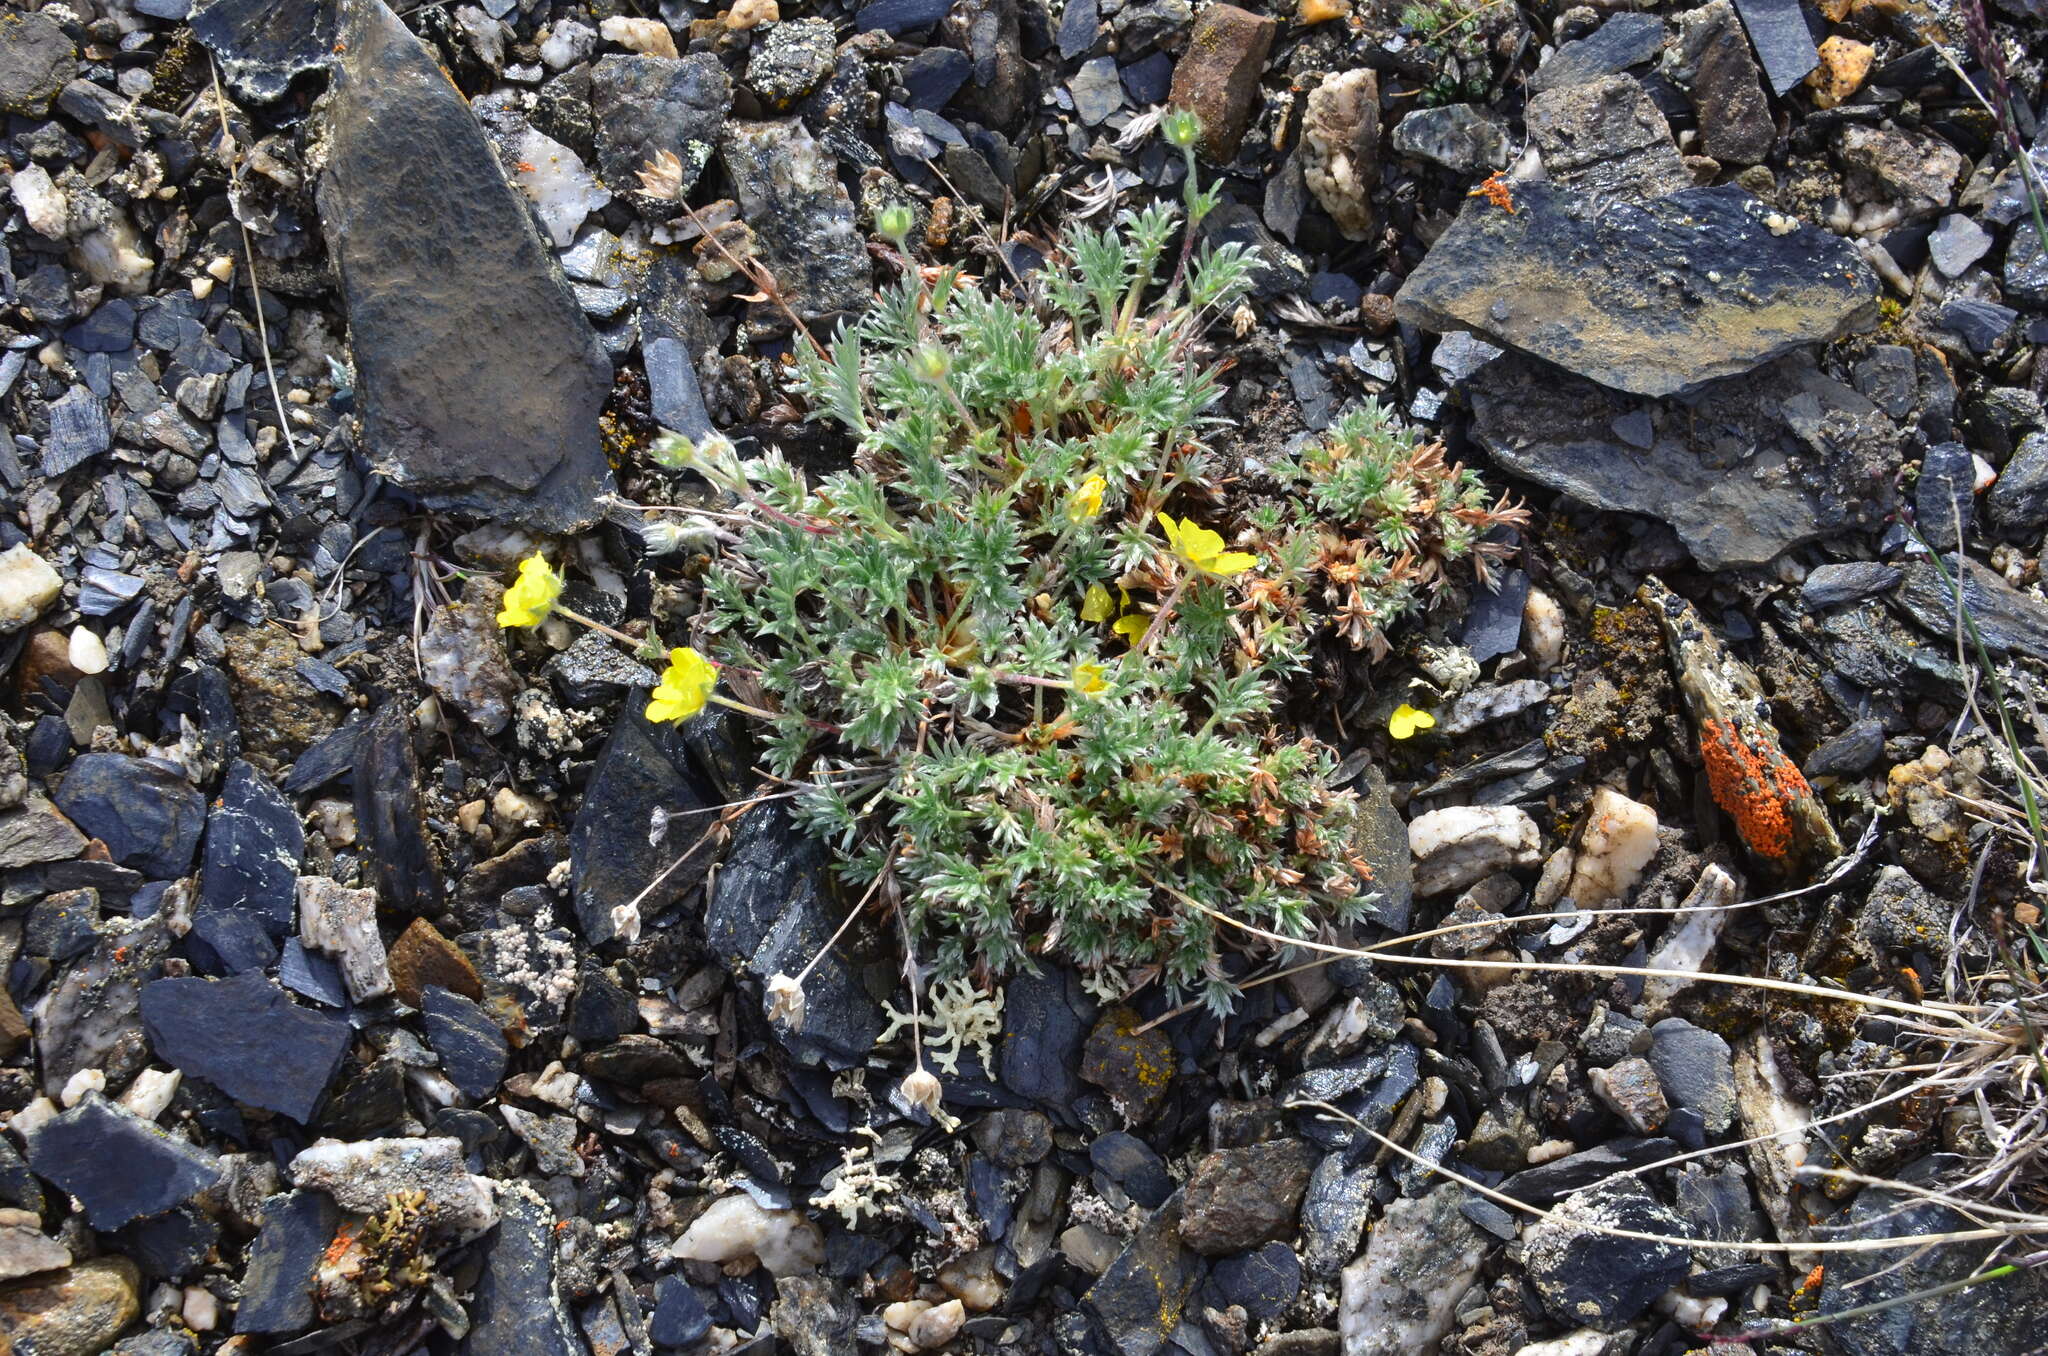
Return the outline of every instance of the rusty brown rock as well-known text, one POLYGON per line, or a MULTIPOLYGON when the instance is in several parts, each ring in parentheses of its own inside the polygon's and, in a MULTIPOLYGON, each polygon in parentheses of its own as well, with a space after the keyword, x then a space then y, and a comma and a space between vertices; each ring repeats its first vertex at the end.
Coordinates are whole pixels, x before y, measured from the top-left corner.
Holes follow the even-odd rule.
POLYGON ((1182 1240, 1194 1251, 1212 1257, 1237 1252, 1293 1233, 1300 1204, 1319 1156, 1314 1148, 1301 1140, 1283 1139, 1207 1153, 1197 1164, 1186 1185, 1180 1229, 1182 1240))
POLYGON ((1213 160, 1222 164, 1235 158, 1248 124, 1261 73, 1278 28, 1278 21, 1220 2, 1203 11, 1196 21, 1186 53, 1177 62, 1168 101, 1171 107, 1191 109, 1201 119, 1204 151, 1213 160))
POLYGON ((425 988, 438 985, 470 999, 480 1001, 484 997, 481 982, 472 962, 425 918, 415 918, 389 950, 388 963, 394 989, 403 1002, 416 1008, 421 1006, 425 988))

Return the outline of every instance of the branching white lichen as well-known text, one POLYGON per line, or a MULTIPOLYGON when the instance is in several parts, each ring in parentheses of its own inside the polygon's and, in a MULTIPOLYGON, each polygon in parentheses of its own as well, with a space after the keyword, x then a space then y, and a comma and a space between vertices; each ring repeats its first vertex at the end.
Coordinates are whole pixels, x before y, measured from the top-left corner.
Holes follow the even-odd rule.
POLYGON ((992 1040, 1002 1029, 1003 991, 984 994, 965 978, 935 983, 929 991, 929 1011, 904 1013, 885 1001, 883 1007, 890 1020, 879 1040, 885 1043, 906 1026, 921 1025, 924 1045, 934 1063, 949 1075, 957 1076, 959 1057, 971 1045, 978 1053, 986 1070, 994 1067, 992 1040))
POLYGON ((809 1199, 812 1206, 837 1210, 849 1228, 857 1227, 862 1214, 877 1215, 888 1213, 888 1206, 879 1198, 896 1195, 901 1185, 874 1161, 874 1151, 882 1138, 870 1128, 863 1126, 856 1131, 868 1137, 869 1143, 854 1142, 842 1149, 842 1163, 826 1177, 827 1190, 809 1199))

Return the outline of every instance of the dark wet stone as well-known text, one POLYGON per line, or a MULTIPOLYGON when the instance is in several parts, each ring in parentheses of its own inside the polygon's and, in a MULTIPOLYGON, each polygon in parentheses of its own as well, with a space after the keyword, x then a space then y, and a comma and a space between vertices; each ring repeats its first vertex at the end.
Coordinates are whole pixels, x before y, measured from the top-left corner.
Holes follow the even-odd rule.
POLYGON ((1766 159, 1776 139, 1776 129, 1749 43, 1728 0, 1718 0, 1681 18, 1683 46, 1693 67, 1692 92, 1700 127, 1700 150, 1705 154, 1726 164, 1752 165, 1766 159))
MULTIPOLYGON (((1963 598, 1974 622, 1977 636, 1994 655, 2013 653, 2048 661, 2048 603, 2012 587, 1999 574, 1965 557, 1961 581, 1963 598)), ((1913 621, 1945 645, 1952 648, 1957 625, 1955 587, 1930 560, 1919 559, 1905 565, 1905 580, 1894 599, 1913 621)), ((1950 581, 1956 579, 1956 555, 1943 556, 1950 581)))
POLYGON ((336 1235, 340 1215, 332 1198, 322 1192, 308 1190, 274 1195, 263 1204, 261 1230, 251 1247, 243 1284, 244 1294, 236 1315, 235 1332, 271 1336, 291 1335, 312 1327, 318 1318, 312 1294, 315 1269, 336 1235))
POLYGON ((1805 607, 1816 610, 1879 595, 1896 586, 1903 577, 1898 569, 1879 561, 1856 561, 1825 564, 1814 568, 1802 583, 1800 600, 1805 607))
POLYGON ((41 448, 41 471, 46 476, 61 475, 108 449, 112 441, 112 428, 105 401, 81 384, 48 405, 50 428, 41 448))
POLYGON ((420 801, 418 764, 412 743, 410 718, 394 698, 377 707, 356 745, 355 810, 367 875, 364 883, 378 890, 380 908, 404 916, 437 912, 442 896, 439 868, 427 836, 420 801))
POLYGON ((1040 65, 1026 57, 1023 40, 1023 7, 1018 0, 958 0, 942 23, 938 40, 964 51, 972 65, 972 82, 958 93, 953 104, 967 117, 1006 135, 1021 128, 1038 102, 1040 65))
POLYGON ((77 47, 54 17, 39 13, 12 12, 0 16, 0 111, 39 117, 46 113, 50 104, 77 73, 77 47))
POLYGON ((1492 114, 1474 104, 1459 104, 1411 111, 1394 128, 1391 145, 1396 154, 1431 161, 1463 175, 1505 168, 1509 157, 1507 131, 1492 114))
POLYGON ((28 954, 61 963, 81 954, 92 946, 97 937, 96 926, 100 919, 100 903, 96 890, 82 889, 53 894, 36 903, 31 909, 22 932, 22 949, 28 954))
POLYGON ((1716 378, 1747 372, 1792 349, 1827 341, 1859 322, 1876 300, 1876 279, 1844 239, 1807 225, 1776 234, 1771 210, 1739 187, 1692 188, 1645 204, 1611 204, 1540 184, 1517 185, 1513 214, 1474 198, 1396 295, 1399 318, 1433 332, 1472 329, 1492 341, 1550 361, 1611 388, 1652 397, 1694 391, 1716 378), (1685 305, 1672 301, 1674 280, 1682 280, 1685 305))
POLYGON ((1719 1135, 1733 1122, 1736 1106, 1736 1092, 1731 1050, 1724 1039, 1681 1018, 1673 1017, 1657 1022, 1651 1029, 1652 1047, 1646 1056, 1670 1105, 1698 1111, 1709 1135, 1719 1135))
POLYGON ((1301 1291, 1302 1266, 1292 1247, 1277 1240, 1255 1250, 1217 1259, 1212 1265, 1206 1292, 1213 1296, 1213 1307, 1221 1309, 1233 1304, 1242 1306, 1253 1320, 1275 1320, 1291 1306, 1301 1291))
POLYGON ((41 1126, 27 1142, 27 1161, 36 1174, 80 1200, 94 1229, 109 1232, 135 1220, 165 1212, 218 1182, 222 1172, 214 1156, 91 1094, 84 1101, 41 1126))
POLYGON ((1678 1166, 1672 1175, 1676 1213, 1685 1221, 1688 1236, 1726 1242, 1741 1241, 1766 1237, 1766 1222, 1756 1206, 1748 1180, 1741 1168, 1725 1161, 1717 1171, 1697 1161, 1678 1166))
POLYGON ((1957 298, 1944 303, 1938 313, 1939 325, 1963 339, 1975 354, 1980 356, 1990 353, 2011 329, 2018 316, 2017 311, 1996 303, 1970 298, 1957 298))
POLYGON ((753 227, 766 265, 770 267, 794 310, 807 321, 864 310, 871 294, 871 270, 865 247, 855 228, 853 204, 839 178, 834 160, 797 119, 762 122, 731 122, 720 139, 720 150, 744 218, 753 227))
POLYGON ((1735 1263, 1697 1272, 1687 1278, 1686 1287, 1691 1294, 1703 1297, 1733 1297, 1750 1290, 1758 1284, 1767 1284, 1778 1280, 1779 1269, 1767 1263, 1735 1263))
POLYGON ((705 909, 705 939, 713 954, 734 973, 763 984, 777 973, 796 975, 823 949, 824 957, 804 980, 807 1014, 803 1032, 793 1032, 776 1023, 777 1036, 800 1065, 852 1068, 864 1061, 881 1032, 882 1015, 839 946, 825 947, 842 920, 842 904, 831 889, 825 856, 816 841, 792 825, 779 802, 752 808, 739 822, 705 909))
POLYGON ((2048 434, 2032 433, 2024 438, 1986 496, 1986 507, 1991 521, 2002 530, 2017 533, 2036 531, 2048 524, 2048 434))
POLYGON ((200 1269, 220 1240, 221 1228, 217 1218, 188 1203, 165 1213, 131 1223, 116 1234, 118 1252, 135 1262, 146 1279, 180 1282, 200 1269))
POLYGON ((1087 54, 1094 46, 1098 38, 1101 21, 1099 0, 1074 0, 1063 8, 1056 38, 1062 60, 1071 62, 1087 54))
POLYGON ((1200 1257, 1180 1244, 1180 1204, 1174 1199, 1154 1213, 1137 1231, 1113 1263, 1080 1298, 1081 1308, 1108 1336, 1111 1349, 1127 1356, 1156 1356, 1170 1340, 1204 1271, 1200 1257))
POLYGON ((684 169, 684 187, 691 187, 717 142, 731 98, 730 81, 716 57, 704 52, 682 57, 612 54, 600 58, 591 69, 591 104, 596 132, 597 172, 607 188, 620 196, 639 192, 638 170, 663 151, 675 155, 684 169))
POLYGON ((1354 1259, 1373 1207, 1373 1192, 1379 1180, 1378 1170, 1369 1163, 1347 1167, 1344 1152, 1326 1154, 1312 1172, 1300 1208, 1301 1264, 1312 1276, 1333 1277, 1354 1259))
POLYGON ((308 1123, 339 1069, 351 1041, 350 1025, 340 1018, 298 1007, 261 972, 249 971, 227 979, 163 978, 144 985, 141 997, 142 1020, 157 1055, 188 1075, 205 1079, 236 1100, 308 1123))
POLYGON ((1869 770, 1884 753, 1884 724, 1874 717, 1856 721, 1846 730, 1816 748, 1801 769, 1808 776, 1856 776, 1869 770))
POLYGON ((1482 586, 1474 590, 1461 641, 1477 662, 1483 663, 1515 650, 1520 642, 1523 610, 1530 587, 1528 575, 1520 569, 1512 569, 1497 577, 1498 590, 1490 590, 1482 586))
POLYGON ((498 1025, 476 1002, 436 985, 425 989, 423 1020, 428 1044, 439 1059, 443 1073, 469 1099, 480 1102, 495 1092, 505 1073, 510 1050, 498 1025))
POLYGON ((205 948, 194 947, 196 962, 203 973, 232 974, 248 970, 263 970, 276 963, 279 957, 279 947, 258 918, 246 913, 216 909, 196 916, 189 936, 205 948), (212 963, 207 962, 205 951, 210 951, 212 963))
POLYGON ((976 1145, 987 1158, 1000 1169, 1013 1170, 1029 1167, 1041 1161, 1050 1153, 1053 1146, 1051 1120, 1044 1114, 1036 1110, 1004 1108, 993 1111, 976 1123, 973 1133, 976 1145))
POLYGON ((73 761, 54 799, 57 806, 84 831, 105 843, 115 861, 155 879, 173 879, 189 869, 206 818, 205 797, 183 777, 154 762, 114 753, 88 753, 73 761))
POLYGON ((929 27, 939 22, 951 7, 952 0, 872 0, 858 9, 855 19, 856 32, 880 30, 894 35, 929 27))
POLYGON ((935 46, 922 50, 904 66, 901 79, 909 96, 909 107, 938 111, 944 108, 971 73, 972 63, 964 52, 949 47, 935 46))
POLYGON ((282 97, 296 76, 325 67, 330 60, 336 33, 336 6, 328 0, 211 0, 191 15, 192 34, 219 58, 223 79, 238 98, 264 104, 282 97))
POLYGON ((1767 77, 1773 94, 1782 97, 1819 65, 1819 55, 1800 0, 1736 0, 1736 8, 1767 77))
POLYGON ((592 774, 570 834, 571 887, 579 930, 593 947, 610 941, 618 934, 611 910, 639 898, 639 916, 650 920, 702 883, 716 858, 710 849, 696 851, 680 868, 675 864, 710 828, 713 816, 703 813, 718 803, 711 787, 691 768, 677 727, 646 721, 643 700, 628 700, 592 774), (655 816, 666 815, 664 832, 654 833, 655 816))
POLYGON ((598 434, 598 416, 610 389, 611 365, 535 228, 527 203, 504 179, 492 148, 461 95, 430 53, 378 0, 350 0, 327 108, 327 164, 317 189, 320 213, 346 304, 363 446, 372 451, 374 469, 434 507, 484 515, 550 533, 575 530, 596 518, 596 497, 614 489, 598 434))
POLYGON ((206 825, 199 913, 230 911, 254 917, 272 937, 280 939, 296 931, 295 884, 305 848, 304 830, 295 808, 249 763, 237 760, 230 765, 221 792, 212 805, 206 825))
POLYGON ((1003 1016, 1004 1026, 998 1053, 1001 1081, 1007 1088, 1041 1105, 1058 1119, 1071 1117, 1073 1102, 1084 1092, 1079 1076, 1082 1049, 1095 1016, 1095 1004, 1080 986, 1077 974, 1064 966, 1043 965, 1035 972, 1021 972, 1008 982, 1003 1016))
POLYGON ((1104 1012, 1092 1028, 1082 1052, 1081 1078, 1105 1090, 1128 1124, 1140 1125, 1151 1119, 1163 1103, 1177 1063, 1170 1039, 1161 1028, 1139 1029, 1145 1025, 1133 1008, 1122 1006, 1104 1012))
POLYGON ((1237 1148, 1215 1150, 1201 1157, 1186 1183, 1180 1232, 1184 1243, 1210 1258, 1232 1253, 1293 1233, 1298 1209, 1320 1155, 1302 1140, 1280 1139, 1237 1148))
POLYGON ((459 1349, 466 1356, 584 1356, 585 1346, 570 1326, 556 1284, 553 1210, 528 1187, 521 1183, 497 1194, 500 1221, 486 1239, 483 1268, 469 1309, 473 1327, 459 1349))
POLYGON ((637 1029, 640 1024, 636 1003, 631 995, 591 958, 585 958, 568 1011, 569 1033, 587 1049, 604 1046, 637 1029))
POLYGON ((1530 1226, 1524 1236, 1524 1256, 1529 1276, 1549 1312, 1561 1323, 1615 1330, 1641 1316, 1658 1296, 1684 1280, 1690 1268, 1690 1252, 1677 1245, 1595 1232, 1582 1226, 1585 1222, 1638 1233, 1683 1237, 1685 1224, 1638 1182, 1627 1181, 1575 1194, 1558 1205, 1551 1217, 1530 1226))
POLYGON ((1532 94, 1596 80, 1652 61, 1662 49, 1667 35, 1664 21, 1651 14, 1624 12, 1616 14, 1588 36, 1564 43, 1528 80, 1528 89, 1532 94))
POLYGON ((280 952, 278 975, 279 982, 287 989, 329 1007, 345 1009, 348 1005, 348 998, 338 965, 327 956, 307 950, 297 937, 287 938, 280 952))
POLYGON ((1677 1153, 1678 1147, 1670 1138, 1622 1138, 1541 1164, 1510 1176, 1499 1188, 1506 1194, 1530 1204, 1545 1205, 1612 1175, 1623 1173, 1677 1153))
POLYGON ((1820 373, 1808 354, 1787 355, 1747 378, 1717 381, 1683 403, 1653 405, 1654 442, 1646 451, 1607 436, 1615 420, 1642 408, 1642 401, 1512 354, 1476 372, 1465 392, 1474 410, 1474 435, 1504 468, 1603 509, 1651 516, 1669 523, 1694 559, 1709 570, 1763 564, 1795 546, 1825 535, 1874 525, 1890 511, 1892 471, 1900 454, 1900 430, 1860 394, 1820 373))
POLYGON ((86 319, 65 332, 63 340, 66 345, 90 353, 122 353, 133 347, 135 337, 137 314, 134 304, 125 298, 116 297, 102 303, 86 319))
POLYGON ((1605 201, 1646 202, 1685 189, 1693 182, 1665 119, 1641 81, 1626 75, 1611 75, 1585 83, 1560 86, 1530 99, 1524 126, 1538 149, 1551 184, 1605 201))
POLYGON ((683 1276, 672 1273, 658 1278, 654 1310, 649 1317, 648 1328, 650 1340, 658 1347, 689 1348, 701 1341, 713 1326, 711 1316, 694 1288, 683 1276))
POLYGON ((1089 1147, 1090 1161, 1098 1173, 1115 1183, 1136 1203, 1148 1209, 1156 1208, 1172 1195, 1175 1185, 1162 1160, 1145 1142, 1124 1131, 1111 1131, 1097 1138, 1089 1147))
POLYGON ((1975 459, 1969 448, 1958 442, 1944 442, 1931 445, 1923 455, 1920 478, 1916 487, 1915 512, 1917 526, 1929 545, 1938 550, 1952 550, 1968 536, 1974 509, 1975 459))

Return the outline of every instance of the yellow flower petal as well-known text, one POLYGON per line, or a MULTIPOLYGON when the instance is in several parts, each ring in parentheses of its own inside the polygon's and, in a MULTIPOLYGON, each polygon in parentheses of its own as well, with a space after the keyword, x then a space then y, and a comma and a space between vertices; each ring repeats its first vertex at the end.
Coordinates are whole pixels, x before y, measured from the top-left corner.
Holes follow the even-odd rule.
POLYGON ((550 567, 543 556, 537 553, 521 561, 517 579, 506 590, 496 622, 503 628, 536 626, 549 615, 564 586, 564 578, 550 567))
POLYGON ((1177 522, 1161 511, 1157 517, 1165 531, 1169 545, 1176 556, 1196 571, 1218 577, 1225 577, 1239 573, 1257 563, 1257 556, 1248 553, 1224 551, 1224 539, 1217 533, 1186 519, 1177 522))
POLYGON ((1198 567, 1210 574, 1220 577, 1228 577, 1242 572, 1257 564, 1258 557, 1252 553, 1224 551, 1220 552, 1198 567))
POLYGON ((1095 697, 1107 692, 1111 686, 1106 679, 1107 668, 1102 664, 1082 661, 1073 667, 1070 677, 1071 690, 1083 697, 1095 697))
POLYGON ((1098 624, 1111 618, 1114 614, 1114 605, 1108 591, 1104 585, 1098 583, 1088 586, 1079 615, 1085 621, 1098 624))
POLYGON ((651 722, 690 720, 704 709, 717 682, 718 667, 689 646, 671 650, 670 663, 652 694, 645 715, 651 722))
POLYGON ((1124 637, 1133 644, 1138 643, 1143 637, 1150 625, 1150 618, 1143 613, 1128 613, 1116 621, 1113 627, 1115 633, 1124 637))
POLYGON ((1069 522, 1077 526, 1095 518, 1102 512, 1106 481, 1101 475, 1088 477, 1069 497, 1064 512, 1069 522))
POLYGON ((1404 703, 1399 706, 1391 713, 1388 723, 1389 732, 1396 740, 1404 740, 1423 730, 1433 728, 1437 722, 1433 714, 1404 703))

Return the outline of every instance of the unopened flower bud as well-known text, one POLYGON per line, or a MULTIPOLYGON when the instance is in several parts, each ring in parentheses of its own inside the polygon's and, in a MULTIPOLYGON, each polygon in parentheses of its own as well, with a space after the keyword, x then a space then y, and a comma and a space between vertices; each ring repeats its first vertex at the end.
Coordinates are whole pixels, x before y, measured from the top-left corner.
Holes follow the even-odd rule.
POLYGON ((905 1078, 899 1090, 905 1102, 935 1116, 941 1115, 940 1106, 943 1087, 937 1076, 920 1065, 905 1078))
POLYGON ((668 469, 677 470, 689 467, 696 463, 698 451, 692 440, 683 435, 674 433, 664 433, 653 441, 649 450, 650 457, 658 464, 668 469))
POLYGON ((913 368, 920 377, 929 381, 938 381, 944 379, 950 371, 951 364, 949 355, 939 348, 928 345, 915 350, 911 359, 913 368))
POLYGON ((914 224, 914 215, 909 207, 901 204, 892 204, 880 209, 875 216, 876 229, 879 234, 902 249, 914 224))
POLYGON ((1169 112, 1164 116, 1160 124, 1163 135, 1170 145, 1187 150, 1195 145, 1201 133, 1200 119, 1192 110, 1180 109, 1169 112))

